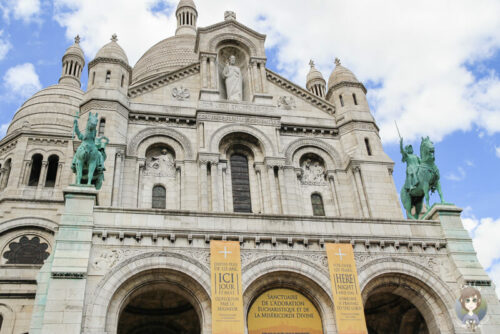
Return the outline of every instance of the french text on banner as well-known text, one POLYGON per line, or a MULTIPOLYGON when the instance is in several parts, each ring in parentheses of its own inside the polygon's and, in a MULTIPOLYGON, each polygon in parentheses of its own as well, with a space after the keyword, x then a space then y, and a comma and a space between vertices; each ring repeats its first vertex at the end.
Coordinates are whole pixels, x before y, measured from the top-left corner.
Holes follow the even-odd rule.
POLYGON ((337 329, 339 334, 368 334, 366 323, 357 272, 352 244, 335 244, 327 243, 326 248, 335 309, 337 329))
POLYGON ((244 334, 243 300, 242 295, 240 247, 239 242, 225 241, 211 241, 210 248, 211 270, 211 286, 212 308, 212 334, 244 334))

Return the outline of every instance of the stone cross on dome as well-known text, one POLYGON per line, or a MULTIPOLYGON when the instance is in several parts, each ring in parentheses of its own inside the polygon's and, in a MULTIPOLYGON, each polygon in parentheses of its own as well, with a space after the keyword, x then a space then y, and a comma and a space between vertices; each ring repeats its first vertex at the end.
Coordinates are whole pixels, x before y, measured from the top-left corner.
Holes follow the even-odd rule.
POLYGON ((341 64, 341 62, 339 58, 337 56, 335 59, 335 64, 336 66, 340 66, 341 64))
POLYGON ((310 67, 313 68, 315 67, 315 62, 311 59, 309 63, 310 67))
POLYGON ((80 37, 81 36, 77 35, 74 40, 75 42, 75 44, 79 44, 80 42, 80 37))
POLYGON ((114 33, 111 38, 112 43, 113 42, 117 42, 118 40, 117 34, 115 33, 114 33))

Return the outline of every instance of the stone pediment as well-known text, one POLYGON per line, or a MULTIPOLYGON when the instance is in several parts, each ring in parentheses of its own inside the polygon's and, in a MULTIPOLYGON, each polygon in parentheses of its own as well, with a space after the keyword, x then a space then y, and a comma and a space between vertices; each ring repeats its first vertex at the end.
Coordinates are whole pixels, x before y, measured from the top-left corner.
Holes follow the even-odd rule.
POLYGON ((249 53, 250 57, 266 59, 264 43, 266 39, 266 35, 257 32, 233 19, 230 19, 207 27, 200 28, 198 29, 195 47, 195 52, 200 53, 216 53, 217 47, 226 41, 235 41, 246 48, 249 53))

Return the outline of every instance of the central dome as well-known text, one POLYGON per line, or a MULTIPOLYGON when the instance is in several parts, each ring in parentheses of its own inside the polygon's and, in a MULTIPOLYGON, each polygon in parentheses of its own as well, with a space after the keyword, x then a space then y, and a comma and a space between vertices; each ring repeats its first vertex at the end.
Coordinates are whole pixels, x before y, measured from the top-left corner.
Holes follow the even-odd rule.
POLYGON ((132 78, 132 84, 142 81, 148 78, 156 76, 160 74, 171 72, 194 63, 198 62, 198 56, 194 50, 195 48, 196 36, 192 35, 180 35, 168 38, 158 43, 148 50, 139 60, 133 69, 132 78))

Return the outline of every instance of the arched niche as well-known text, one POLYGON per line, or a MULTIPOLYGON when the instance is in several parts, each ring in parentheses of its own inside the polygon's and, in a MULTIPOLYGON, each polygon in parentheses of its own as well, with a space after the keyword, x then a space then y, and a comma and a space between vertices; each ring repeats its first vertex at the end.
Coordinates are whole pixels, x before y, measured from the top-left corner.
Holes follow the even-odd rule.
POLYGON ((217 69, 219 81, 218 83, 221 100, 227 100, 228 98, 226 86, 226 82, 223 75, 224 69, 229 62, 230 57, 234 56, 236 60, 235 65, 240 69, 242 78, 242 101, 251 101, 251 86, 249 74, 249 68, 250 58, 249 51, 244 44, 238 42, 233 40, 223 41, 217 46, 217 69))

